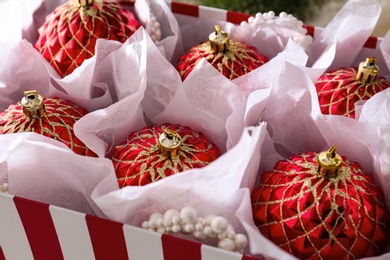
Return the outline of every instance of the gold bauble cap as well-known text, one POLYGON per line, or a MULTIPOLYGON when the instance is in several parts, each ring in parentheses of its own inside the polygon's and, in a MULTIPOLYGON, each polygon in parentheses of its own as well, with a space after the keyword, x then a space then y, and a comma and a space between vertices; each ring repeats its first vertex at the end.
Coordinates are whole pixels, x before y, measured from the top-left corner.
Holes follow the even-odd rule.
POLYGON ((374 57, 367 57, 365 61, 360 63, 359 66, 358 71, 356 75, 356 78, 359 82, 367 84, 373 83, 376 79, 379 71, 379 67, 376 64, 376 58, 374 57))
POLYGON ((171 158, 175 158, 178 154, 179 151, 182 144, 182 139, 178 133, 167 128, 165 128, 163 133, 159 136, 158 145, 161 152, 164 157, 171 158))
POLYGON ((336 147, 334 146, 327 151, 323 152, 317 155, 318 165, 317 171, 324 177, 334 177, 338 176, 340 172, 340 168, 342 161, 342 157, 337 153, 336 152, 336 147))
MULTIPOLYGON (((94 0, 74 0, 74 5, 76 8, 80 8, 79 13, 82 21, 85 22, 86 22, 86 18, 90 16, 95 17, 95 16, 97 12, 98 11, 91 7, 93 7, 95 2, 94 0)), ((101 3, 101 0, 100 2, 97 3, 101 3)))
POLYGON ((25 116, 31 119, 35 119, 43 117, 45 114, 45 108, 43 98, 36 90, 30 90, 24 92, 24 96, 21 101, 23 108, 23 112, 25 116))
POLYGON ((209 36, 209 40, 211 48, 211 49, 215 51, 222 52, 229 50, 229 42, 228 33, 224 31, 221 31, 221 29, 219 25, 216 25, 215 28, 215 32, 211 33, 209 36))
POLYGON ((93 6, 92 5, 94 4, 94 0, 74 0, 74 4, 79 7, 93 6))

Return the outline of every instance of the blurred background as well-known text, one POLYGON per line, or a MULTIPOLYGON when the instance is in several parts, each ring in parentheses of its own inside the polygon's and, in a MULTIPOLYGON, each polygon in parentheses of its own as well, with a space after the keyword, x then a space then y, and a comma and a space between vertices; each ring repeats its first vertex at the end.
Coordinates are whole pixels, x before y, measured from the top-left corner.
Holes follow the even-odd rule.
MULTIPOLYGON (((256 15, 257 12, 267 12, 271 10, 275 12, 276 15, 283 11, 293 15, 300 20, 309 25, 325 27, 334 16, 347 1, 348 0, 298 0, 294 1, 284 0, 171 0, 173 1, 201 5, 207 6, 256 15)), ((373 34, 375 36, 383 37, 387 33, 390 28, 390 0, 379 0, 383 7, 381 15, 373 34)))

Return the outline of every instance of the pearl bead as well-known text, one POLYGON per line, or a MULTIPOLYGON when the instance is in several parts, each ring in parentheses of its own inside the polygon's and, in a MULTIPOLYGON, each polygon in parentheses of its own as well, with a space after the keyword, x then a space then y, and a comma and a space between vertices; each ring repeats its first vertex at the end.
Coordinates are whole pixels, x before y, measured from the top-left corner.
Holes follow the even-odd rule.
POLYGON ((173 216, 172 219, 172 223, 175 224, 179 224, 180 222, 180 217, 178 216, 173 216))
POLYGON ((179 225, 173 225, 171 229, 172 229, 172 232, 177 233, 181 231, 181 226, 179 225))
POLYGON ((256 19, 260 19, 259 20, 263 19, 263 14, 262 13, 258 13, 255 15, 256 19))
POLYGON ((164 217, 164 225, 167 226, 171 226, 173 225, 172 221, 173 217, 180 217, 180 215, 178 211, 174 209, 171 209, 167 210, 164 214, 163 219, 164 217))
POLYGON ((8 193, 9 189, 8 187, 8 183, 4 182, 6 183, 2 183, 0 186, 0 192, 4 193, 8 193))
POLYGON ((226 232, 225 232, 221 234, 217 234, 219 235, 217 236, 219 240, 221 240, 227 237, 227 236, 226 232))
POLYGON ((228 227, 228 223, 226 219, 223 217, 217 216, 219 217, 215 217, 211 222, 211 225, 210 225, 212 229, 215 233, 220 234, 224 232, 227 228, 228 227))
POLYGON ((152 213, 149 218, 149 220, 153 220, 157 221, 158 219, 163 218, 163 215, 161 213, 155 212, 156 213, 152 213))
POLYGON ((149 223, 149 227, 155 229, 153 228, 157 228, 157 221, 155 220, 150 220, 149 223))
POLYGON ((157 230, 157 232, 161 233, 165 233, 166 231, 165 227, 158 227, 157 230))
POLYGON ((207 238, 207 236, 204 232, 196 230, 197 231, 194 231, 193 235, 195 239, 199 240, 203 240, 207 238))
POLYGON ((203 231, 207 236, 211 236, 211 235, 213 232, 211 228, 212 227, 206 226, 203 231))
POLYGON ((188 234, 193 232, 194 230, 194 225, 192 224, 185 224, 182 228, 182 232, 185 233, 187 233, 188 234))
POLYGON ((210 225, 212 220, 216 217, 218 216, 215 215, 209 215, 205 218, 206 222, 206 225, 210 225))
POLYGON ((158 218, 160 219, 157 219, 156 223, 158 227, 164 226, 164 222, 163 218, 158 218))
POLYGON ((225 232, 227 237, 234 240, 235 238, 236 233, 232 225, 230 224, 229 223, 225 232))
POLYGON ((164 219, 164 225, 167 227, 171 227, 173 224, 171 219, 164 219))
POLYGON ((183 222, 188 223, 195 223, 197 219, 197 212, 194 208, 190 207, 185 207, 181 210, 180 215, 180 216, 183 222))
POLYGON ((229 231, 230 232, 225 232, 227 237, 234 240, 236 236, 236 233, 235 232, 231 232, 229 231))
POLYGON ((243 20, 240 24, 240 26, 244 26, 243 27, 248 25, 248 23, 244 21, 243 20))
POLYGON ((224 249, 231 251, 234 251, 235 249, 235 242, 232 240, 228 238, 226 238, 221 240, 220 240, 218 244, 218 247, 224 249))
POLYGON ((281 12, 279 15, 279 17, 283 18, 287 17, 288 14, 285 12, 281 12))
POLYGON ((149 229, 149 222, 148 221, 144 221, 142 224, 142 228, 145 229, 149 229))
POLYGON ((199 231, 203 230, 203 225, 201 223, 197 223, 196 225, 195 223, 195 230, 199 231))
POLYGON ((248 240, 246 236, 242 234, 236 234, 235 238, 236 250, 240 250, 245 248, 248 244, 248 240))
POLYGON ((201 217, 198 217, 197 219, 197 223, 199 223, 203 225, 204 227, 206 224, 206 219, 201 217))
POLYGON ((234 227, 230 224, 228 224, 226 230, 226 232, 231 232, 235 233, 234 227))

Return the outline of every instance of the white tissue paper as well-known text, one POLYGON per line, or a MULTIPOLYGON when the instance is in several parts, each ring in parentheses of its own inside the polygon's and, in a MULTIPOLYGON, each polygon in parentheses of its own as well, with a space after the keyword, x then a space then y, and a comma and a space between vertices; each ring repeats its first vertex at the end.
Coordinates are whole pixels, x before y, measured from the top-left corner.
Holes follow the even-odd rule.
POLYGON ((379 18, 382 8, 380 2, 376 0, 371 0, 367 1, 363 0, 352 0, 346 2, 346 3, 322 31, 316 33, 314 42, 310 45, 307 51, 309 55, 309 60, 308 64, 309 66, 313 65, 327 47, 334 42, 337 42, 335 59, 328 69, 337 69, 341 67, 349 67, 351 65, 369 37, 372 33, 379 18))
MULTIPOLYGON (((237 145, 203 168, 189 170, 144 186, 128 186, 99 197, 92 194, 95 202, 110 219, 140 227, 143 222, 149 219, 150 215, 155 212, 163 213, 168 209, 180 209, 187 206, 195 208, 200 216, 206 217, 208 215, 213 214, 225 217, 234 228, 236 232, 243 232, 239 219, 243 216, 242 212, 251 213, 248 201, 249 195, 247 189, 241 189, 242 186, 251 185, 255 180, 249 176, 256 176, 260 159, 260 147, 266 134, 266 126, 263 124, 256 127, 250 127, 245 129, 240 140, 237 145)), ((95 191, 99 193, 99 186, 95 191)), ((186 239, 193 239, 190 235, 186 239)))
POLYGON ((106 107, 129 95, 133 94, 132 90, 144 84, 146 69, 146 49, 150 56, 154 56, 159 60, 164 60, 165 64, 169 64, 155 46, 141 26, 124 44, 113 41, 98 39, 96 47, 96 53, 92 58, 87 60, 71 74, 64 78, 59 78, 55 71, 33 47, 25 40, 10 46, 7 52, 8 56, 4 62, 8 65, 0 73, 0 109, 4 110, 10 104, 20 100, 26 90, 35 89, 42 95, 50 97, 58 97, 72 102, 90 111, 106 107))
MULTIPOLYGON (((366 172, 372 174, 377 184, 381 186, 385 194, 387 205, 389 206, 390 195, 388 187, 389 137, 385 131, 389 129, 388 125, 378 124, 382 120, 378 118, 372 123, 362 122, 347 117, 335 115, 322 115, 319 110, 318 99, 315 88, 309 76, 300 67, 285 62, 281 71, 274 83, 268 97, 259 99, 259 103, 266 102, 258 112, 258 122, 265 122, 275 149, 266 151, 262 150, 260 166, 260 173, 271 170, 277 158, 288 158, 293 155, 311 151, 324 151, 335 145, 339 153, 352 161, 358 162, 366 172)), ((262 254, 273 259, 296 259, 292 256, 286 255, 282 256, 274 245, 270 245, 268 240, 260 234, 253 221, 243 223, 250 238, 250 249, 252 254, 262 254)), ((384 259, 390 255, 387 253, 375 259, 384 259)), ((248 100, 257 95, 256 91, 250 95, 248 100)), ((360 116, 366 119, 364 108, 360 116)), ((378 113, 377 117, 382 116, 378 113)))
MULTIPOLYGON (((158 82, 151 73, 152 80, 146 79, 147 88, 139 88, 137 93, 129 96, 119 103, 114 104, 106 109, 96 111, 87 115, 75 123, 75 131, 79 138, 92 150, 100 155, 111 155, 114 147, 124 142, 127 136, 132 132, 141 130, 142 125, 168 123, 186 125, 194 130, 205 134, 209 141, 215 143, 222 152, 226 151, 227 134, 225 127, 227 118, 245 99, 242 93, 235 84, 228 80, 204 60, 193 71, 185 82, 181 82, 179 74, 172 65, 160 66, 160 70, 156 71, 159 78, 158 82), (140 115, 146 115, 143 123, 140 115), (131 123, 136 118, 137 124, 131 123), (172 80, 173 76, 177 80, 172 80)), ((155 63, 151 62, 153 68, 159 65, 158 60, 154 59, 155 63)))
POLYGON ((290 62, 306 69, 305 65, 307 61, 307 55, 302 48, 290 40, 285 49, 274 58, 259 68, 240 77, 233 80, 234 83, 237 84, 244 93, 247 98, 246 102, 242 103, 240 107, 234 111, 227 121, 228 143, 228 148, 234 145, 240 137, 239 134, 245 126, 252 125, 256 125, 263 110, 267 103, 267 99, 273 86, 277 86, 281 71, 285 62, 290 62))
POLYGON ((384 62, 384 63, 379 64, 381 70, 385 70, 385 73, 381 73, 387 75, 387 79, 390 80, 390 28, 389 30, 383 38, 381 43, 380 44, 380 48, 384 62))
MULTIPOLYGON (((110 105, 115 100, 122 99, 114 103, 117 105, 127 97, 139 97, 138 102, 142 100, 146 85, 146 75, 147 50, 154 59, 169 63, 155 46, 143 28, 140 28, 129 41, 123 44, 114 43, 104 40, 98 43, 97 48, 102 47, 102 52, 98 51, 96 56, 91 59, 80 67, 69 77, 62 79, 55 79, 48 73, 51 68, 43 59, 37 51, 25 40, 10 46, 7 59, 8 66, 0 73, 1 110, 5 110, 8 106, 21 100, 24 91, 34 89, 44 96, 59 97, 77 103, 91 111, 110 105), (105 86, 104 90, 98 88, 92 89, 84 89, 82 82, 87 81, 101 82, 100 86, 105 86), (101 68, 101 73, 92 73, 88 66, 101 68), (107 80, 108 75, 112 76, 111 80, 107 80), (106 87, 110 82, 111 88, 106 87), (76 89, 77 85, 81 89, 76 89)), ((81 164, 68 168, 63 168, 60 176, 54 175, 52 182, 56 182, 54 186, 41 188, 48 183, 43 181, 49 175, 32 175, 28 178, 24 178, 23 174, 18 174, 19 170, 18 156, 12 157, 14 164, 10 165, 11 157, 5 156, 1 165, 3 183, 8 181, 10 193, 22 195, 22 196, 85 212, 94 213, 95 208, 86 208, 79 205, 80 199, 76 198, 72 207, 72 196, 66 198, 60 193, 53 193, 50 197, 45 197, 44 191, 55 191, 55 187, 67 187, 76 183, 66 183, 65 170, 71 175, 82 171, 86 174, 93 174, 94 165, 99 163, 84 162, 91 159, 83 158, 81 164), (19 178, 31 181, 30 185, 23 190, 24 181, 19 181, 19 178), (91 171, 84 170, 91 166, 91 171), (76 167, 85 167, 80 170, 76 167)), ((63 145, 58 141, 47 138, 42 141, 42 146, 30 146, 32 164, 42 164, 37 169, 45 168, 42 174, 55 171, 54 164, 59 161, 59 158, 74 161, 70 155, 63 155, 55 149, 55 146, 45 145, 43 141, 49 140, 57 145, 63 145), (49 153, 50 163, 43 161, 44 157, 38 155, 49 153), (46 167, 52 169, 46 171, 46 167)), ((88 190, 95 186, 96 182, 89 182, 87 177, 77 180, 81 186, 77 186, 79 195, 88 199, 88 190)), ((138 122, 144 123, 143 111, 138 110, 133 103, 129 110, 134 110, 135 118, 131 123, 138 122)), ((15 153, 13 146, 2 146, 2 154, 15 153)), ((105 159, 103 153, 101 160, 109 163, 110 168, 101 168, 107 173, 113 171, 111 160, 105 159)), ((3 135, 1 139, 6 140, 14 135, 3 135)), ((25 142, 21 142, 20 147, 29 146, 25 142)), ((102 123, 100 127, 106 125, 102 123)), ((25 136, 21 133, 17 135, 25 136)), ((71 186, 70 191, 74 190, 71 186)))
POLYGON ((76 154, 63 144, 50 138, 34 133, 22 133, 14 134, 0 135, 0 141, 2 145, 0 148, 0 153, 1 177, 7 176, 8 181, 9 193, 13 195, 38 201, 88 214, 103 216, 100 210, 91 199, 91 193, 98 183, 104 183, 104 191, 107 192, 114 190, 117 186, 116 181, 112 181, 109 177, 115 174, 110 160, 103 158, 89 157, 76 154))

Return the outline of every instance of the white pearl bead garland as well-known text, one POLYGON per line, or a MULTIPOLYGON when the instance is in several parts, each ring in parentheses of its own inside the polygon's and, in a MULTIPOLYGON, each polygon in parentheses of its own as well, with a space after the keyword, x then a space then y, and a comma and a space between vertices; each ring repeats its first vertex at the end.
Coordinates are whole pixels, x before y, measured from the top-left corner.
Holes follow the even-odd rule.
POLYGON ((206 239, 208 237, 219 239, 218 247, 226 250, 243 253, 244 250, 248 243, 247 237, 243 234, 236 234, 235 230, 224 217, 215 215, 210 215, 205 218, 199 217, 196 210, 191 207, 184 207, 180 212, 175 209, 168 209, 164 214, 158 213, 154 213, 150 215, 149 220, 142 223, 142 228, 148 230, 167 234, 174 233, 192 234, 194 238, 201 241, 206 239))
MULTIPOLYGON (((148 33, 152 39, 155 43, 159 42, 161 39, 161 31, 160 24, 157 20, 152 11, 150 11, 150 19, 149 22, 151 25, 150 30, 149 28, 148 33)), ((147 5, 148 5, 150 10, 151 10, 151 5, 150 1, 146 0, 147 5)))
POLYGON ((244 21, 239 25, 244 28, 251 29, 264 28, 268 27, 269 28, 287 28, 292 30, 296 32, 290 36, 296 43, 304 48, 308 47, 313 41, 313 37, 307 34, 307 30, 303 26, 303 22, 294 17, 292 14, 288 14, 285 12, 281 12, 278 17, 274 15, 276 14, 272 11, 262 13, 258 13, 254 16, 248 18, 248 22, 244 21))

